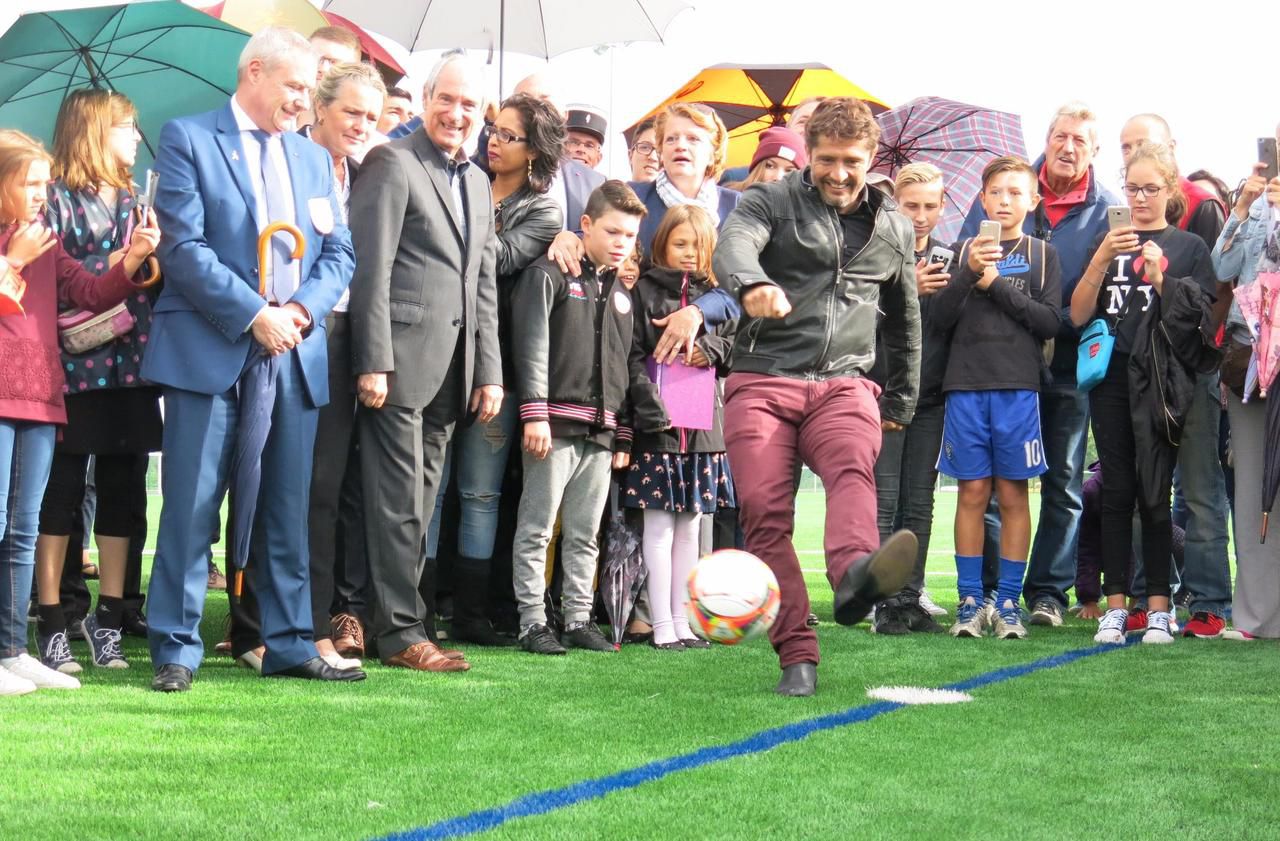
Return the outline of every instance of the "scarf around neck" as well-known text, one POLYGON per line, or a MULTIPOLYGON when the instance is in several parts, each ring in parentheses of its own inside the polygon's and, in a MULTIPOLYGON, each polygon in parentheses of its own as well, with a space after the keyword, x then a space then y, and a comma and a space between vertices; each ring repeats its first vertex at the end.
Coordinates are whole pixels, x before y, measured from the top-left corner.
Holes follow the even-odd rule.
POLYGON ((718 209, 719 197, 717 186, 713 180, 709 178, 704 181, 699 189, 697 196, 691 198, 683 194, 668 178, 665 171, 660 171, 655 182, 655 187, 659 196, 668 208, 680 205, 697 205, 707 212, 711 219, 713 227, 718 228, 720 221, 718 209))

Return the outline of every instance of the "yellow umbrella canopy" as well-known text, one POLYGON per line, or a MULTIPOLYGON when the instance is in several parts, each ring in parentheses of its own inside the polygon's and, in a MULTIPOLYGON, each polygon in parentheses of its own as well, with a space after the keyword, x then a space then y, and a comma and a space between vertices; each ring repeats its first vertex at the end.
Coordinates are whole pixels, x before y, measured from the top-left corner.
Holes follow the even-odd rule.
MULTIPOLYGON (((703 70, 636 122, 660 112, 670 104, 678 102, 702 103, 714 108, 725 124, 730 136, 729 167, 748 165, 756 149, 758 133, 772 126, 785 125, 787 117, 796 105, 812 97, 849 96, 864 100, 875 114, 887 110, 887 104, 825 65, 813 64, 774 65, 721 64, 703 70)), ((634 125, 625 132, 629 143, 634 125)))

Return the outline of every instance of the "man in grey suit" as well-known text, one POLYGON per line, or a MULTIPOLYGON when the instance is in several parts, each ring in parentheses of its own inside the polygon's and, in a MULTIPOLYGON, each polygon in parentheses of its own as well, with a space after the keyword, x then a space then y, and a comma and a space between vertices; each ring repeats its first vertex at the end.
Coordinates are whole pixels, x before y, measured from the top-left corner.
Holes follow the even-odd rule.
POLYGON ((350 217, 358 264, 351 287, 350 313, 357 392, 361 407, 360 430, 374 632, 381 660, 388 665, 431 671, 464 671, 470 667, 457 652, 443 652, 430 639, 425 603, 417 590, 424 566, 423 535, 440 484, 446 447, 456 421, 470 411, 481 424, 496 416, 503 397, 497 330, 495 266, 496 242, 488 177, 469 162, 461 148, 480 123, 483 105, 481 70, 462 56, 450 55, 434 68, 427 86, 421 130, 370 150, 351 192, 350 217))

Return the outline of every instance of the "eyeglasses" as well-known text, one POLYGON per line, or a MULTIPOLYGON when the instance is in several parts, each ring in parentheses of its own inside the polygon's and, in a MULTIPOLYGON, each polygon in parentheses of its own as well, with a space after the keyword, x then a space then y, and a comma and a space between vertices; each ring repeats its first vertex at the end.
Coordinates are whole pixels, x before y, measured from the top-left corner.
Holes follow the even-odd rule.
POLYGON ((1147 198, 1153 198, 1160 194, 1165 188, 1160 185, 1148 185, 1140 186, 1129 184, 1125 184, 1122 189, 1127 197, 1135 197, 1140 193, 1147 198))
POLYGON ((497 139, 501 145, 508 145, 518 142, 522 143, 527 142, 528 138, 516 135, 508 130, 501 128, 493 128, 490 136, 497 139))
POLYGON ((654 156, 658 153, 658 149, 656 145, 647 141, 642 141, 634 145, 631 150, 633 154, 638 154, 643 157, 649 157, 654 156))
POLYGON ((565 144, 567 148, 579 148, 591 151, 599 151, 601 148, 600 144, 594 140, 578 138, 571 136, 566 139, 565 144))

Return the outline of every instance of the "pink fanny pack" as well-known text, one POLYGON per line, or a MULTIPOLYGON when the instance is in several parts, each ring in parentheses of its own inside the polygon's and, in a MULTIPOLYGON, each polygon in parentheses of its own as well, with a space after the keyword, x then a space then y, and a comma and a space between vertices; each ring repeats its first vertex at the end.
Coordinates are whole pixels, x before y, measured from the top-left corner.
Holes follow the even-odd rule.
POLYGON ((64 350, 71 354, 81 354, 99 347, 132 331, 137 321, 122 301, 115 306, 101 313, 94 313, 87 310, 77 310, 60 313, 57 320, 60 341, 64 350))

